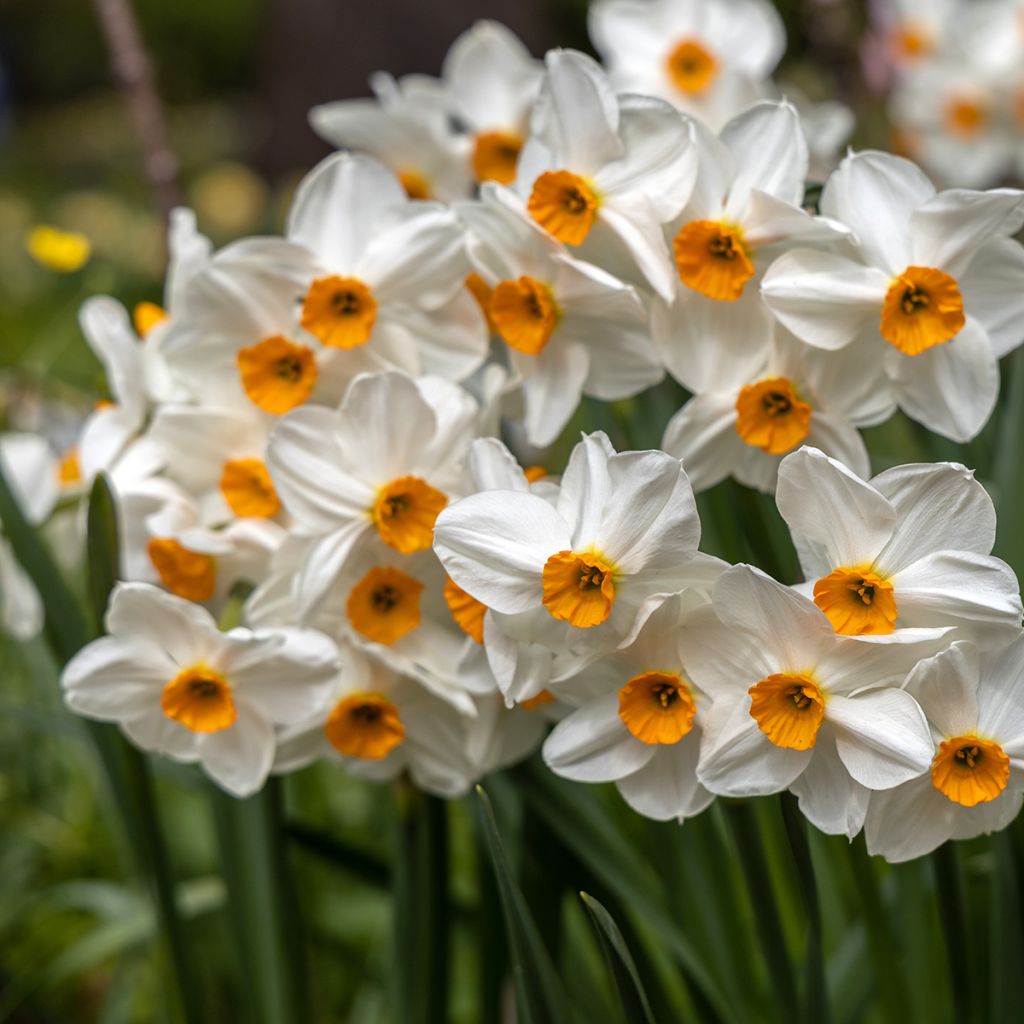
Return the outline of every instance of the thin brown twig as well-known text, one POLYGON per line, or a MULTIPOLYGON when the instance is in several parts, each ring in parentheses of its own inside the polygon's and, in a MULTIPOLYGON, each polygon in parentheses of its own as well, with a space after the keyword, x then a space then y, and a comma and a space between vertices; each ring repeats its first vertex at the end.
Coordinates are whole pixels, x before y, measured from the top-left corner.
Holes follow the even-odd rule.
POLYGON ((94 5, 109 52, 114 77, 125 95, 127 105, 142 151, 144 172, 166 221, 172 209, 181 203, 181 194, 178 181, 179 161, 169 142, 165 113, 157 90, 153 66, 141 35, 131 0, 94 0, 94 5))

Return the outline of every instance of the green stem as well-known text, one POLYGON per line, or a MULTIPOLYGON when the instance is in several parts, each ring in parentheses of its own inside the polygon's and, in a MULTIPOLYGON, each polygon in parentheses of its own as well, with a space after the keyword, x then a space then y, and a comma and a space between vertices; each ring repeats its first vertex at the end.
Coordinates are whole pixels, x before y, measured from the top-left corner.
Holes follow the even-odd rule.
POLYGON ((725 804, 726 816, 734 837, 736 849, 747 884, 762 952, 776 996, 776 1009, 780 1019, 788 1020, 798 1002, 796 986, 788 953, 781 919, 766 861, 762 855, 763 841, 753 804, 747 801, 737 801, 725 804))
POLYGON ((261 1024, 286 1024, 309 1019, 308 994, 304 968, 304 937, 301 931, 283 843, 281 779, 270 778, 262 792, 241 801, 211 786, 211 795, 234 936, 244 974, 244 996, 250 1004, 245 1018, 261 1024))
POLYGON ((420 792, 404 779, 395 786, 398 817, 394 866, 394 885, 395 1019, 407 1024, 444 1024, 447 1018, 450 943, 448 905, 449 863, 447 805, 442 799, 420 792))
POLYGON ((949 962, 949 974, 953 999, 953 1019, 966 1024, 974 1019, 967 942, 967 926, 959 866, 955 849, 951 842, 946 842, 930 855, 935 876, 940 918, 942 923, 949 962))
POLYGON ((830 1018, 825 977, 821 911, 818 896, 814 868, 807 836, 807 825, 799 810, 797 798, 790 793, 782 793, 781 798, 783 820, 807 914, 809 927, 806 952, 806 987, 803 1019, 810 1024, 826 1024, 830 1018))

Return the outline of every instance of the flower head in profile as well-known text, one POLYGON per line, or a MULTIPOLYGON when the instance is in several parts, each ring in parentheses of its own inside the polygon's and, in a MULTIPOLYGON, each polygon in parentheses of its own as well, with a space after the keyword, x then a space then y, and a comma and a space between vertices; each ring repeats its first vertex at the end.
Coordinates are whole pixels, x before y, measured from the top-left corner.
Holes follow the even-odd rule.
POLYGON ((900 862, 928 853, 948 839, 965 839, 1006 827, 1017 815, 1021 806, 1024 774, 1024 640, 1019 639, 998 651, 979 654, 969 643, 954 643, 948 650, 920 663, 908 678, 905 689, 917 699, 928 719, 935 748, 929 772, 886 793, 872 794, 864 829, 869 851, 900 862))
POLYGON ((848 156, 827 182, 821 200, 822 212, 853 229, 858 243, 855 256, 796 249, 780 257, 765 274, 761 291, 777 318, 805 343, 831 349, 859 343, 867 358, 880 358, 901 409, 929 429, 957 441, 968 441, 980 431, 995 405, 999 383, 997 360, 1024 341, 1019 325, 1024 314, 1024 294, 1018 284, 1024 272, 1024 247, 1010 238, 1024 223, 1024 193, 1009 188, 977 193, 961 189, 939 192, 913 163, 888 154, 868 151, 848 156), (880 348, 873 343, 880 337, 887 343, 880 348))
POLYGON ((728 568, 713 587, 713 609, 696 615, 682 629, 681 651, 687 675, 714 703, 704 720, 705 736, 697 778, 718 795, 750 796, 790 789, 800 798, 801 811, 818 827, 829 833, 855 835, 862 825, 870 791, 892 788, 920 775, 928 767, 932 753, 927 724, 918 703, 900 687, 911 668, 942 645, 942 631, 926 631, 887 645, 838 635, 812 602, 747 565, 728 568))
POLYGON ((260 790, 275 758, 275 727, 306 720, 329 696, 341 667, 336 646, 323 635, 312 631, 276 630, 261 633, 239 628, 222 634, 205 609, 144 584, 120 584, 113 593, 106 619, 109 635, 89 643, 67 664, 61 679, 68 706, 86 717, 117 723, 137 746, 186 762, 197 762, 223 788, 239 798, 260 790))
POLYGON ((657 451, 616 453, 603 433, 586 435, 573 451, 555 504, 532 492, 495 490, 481 491, 454 504, 438 517, 434 547, 450 577, 461 589, 496 613, 514 614, 545 609, 549 618, 562 625, 565 646, 612 649, 628 639, 653 598, 681 591, 703 566, 697 549, 701 530, 691 488, 678 460, 657 451))
POLYGON ((1022 609, 1018 583, 1010 566, 990 554, 995 538, 995 512, 989 495, 964 466, 948 463, 897 466, 866 482, 816 448, 804 448, 782 460, 776 497, 779 509, 791 529, 812 598, 838 633, 854 636, 893 637, 906 628, 957 627, 958 638, 971 639, 984 649, 1011 641, 1020 629, 1022 609))

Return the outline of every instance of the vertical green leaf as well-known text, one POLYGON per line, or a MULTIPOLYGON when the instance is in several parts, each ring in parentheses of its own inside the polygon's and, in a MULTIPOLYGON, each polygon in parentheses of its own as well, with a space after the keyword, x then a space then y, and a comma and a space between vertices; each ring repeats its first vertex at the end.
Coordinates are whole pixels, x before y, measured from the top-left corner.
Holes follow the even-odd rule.
POLYGON ((655 1024, 654 1016, 635 963, 619 929, 611 916, 599 901, 582 891, 580 896, 589 914, 599 941, 604 958, 612 978, 626 1024, 655 1024))
POLYGON ((946 943, 950 980, 953 998, 953 1016, 956 1021, 968 1022, 976 1019, 973 1002, 967 943, 967 925, 963 899, 963 889, 959 863, 953 842, 947 841, 930 855, 935 876, 940 918, 946 943))
POLYGON ((528 1024, 565 1024, 573 1019, 566 996, 528 908, 512 876, 497 827, 490 801, 482 787, 476 788, 489 852, 499 891, 508 934, 513 972, 518 998, 520 1019, 528 1024))
POLYGON ((417 790, 404 779, 395 786, 398 817, 395 855, 393 863, 393 924, 395 967, 394 1003, 397 1019, 410 1024, 443 1024, 447 1019, 450 943, 448 892, 449 870, 449 839, 446 801, 417 790))

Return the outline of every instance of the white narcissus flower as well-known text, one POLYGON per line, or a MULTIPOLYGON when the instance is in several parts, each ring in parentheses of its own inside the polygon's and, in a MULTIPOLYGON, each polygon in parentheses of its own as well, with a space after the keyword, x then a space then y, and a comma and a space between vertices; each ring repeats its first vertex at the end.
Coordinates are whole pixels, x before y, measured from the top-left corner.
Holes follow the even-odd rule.
POLYGON ((898 637, 902 642, 883 643, 836 635, 828 621, 810 601, 752 567, 739 564, 725 571, 713 587, 713 609, 697 612, 683 627, 680 645, 686 675, 714 702, 704 721, 705 736, 697 777, 718 796, 754 796, 790 789, 799 797, 801 810, 820 830, 855 836, 862 826, 870 791, 890 789, 922 774, 933 754, 926 720, 915 699, 899 688, 912 667, 942 644, 942 631, 919 631, 898 637))
POLYGON ((271 437, 266 459, 275 488, 292 520, 294 535, 313 540, 296 584, 304 616, 323 601, 361 540, 375 533, 395 550, 407 555, 431 547, 435 517, 461 489, 463 468, 477 414, 475 402, 457 386, 436 378, 423 378, 415 382, 397 372, 358 376, 347 390, 338 410, 306 406, 283 417, 271 437))
POLYGON ((957 627, 956 639, 973 640, 980 648, 995 648, 1012 640, 1020 630, 1022 609, 1018 582, 1010 566, 990 554, 995 540, 996 516, 990 496, 963 465, 949 463, 904 465, 886 471, 866 482, 816 448, 803 448, 782 460, 776 497, 780 513, 789 525, 812 598, 838 632, 851 636, 896 637, 907 627, 957 627))
POLYGON ((532 57, 520 40, 506 27, 494 21, 482 20, 458 37, 449 49, 442 67, 441 88, 453 114, 470 137, 469 159, 473 178, 478 182, 493 180, 505 184, 514 183, 520 153, 527 133, 529 114, 538 91, 544 65, 532 57))
POLYGON ((698 168, 691 123, 669 105, 652 97, 616 95, 598 63, 576 51, 552 50, 546 55, 547 70, 531 120, 531 134, 521 154, 515 187, 535 220, 555 237, 576 249, 577 255, 632 283, 647 284, 668 301, 675 292, 675 279, 660 226, 676 217, 689 198, 698 168))
POLYGON ((562 680, 552 691, 575 708, 555 728, 542 748, 545 762, 556 774, 580 782, 614 782, 623 798, 639 813, 657 820, 682 820, 701 812, 713 799, 696 777, 706 699, 685 675, 680 654, 680 630, 695 610, 708 605, 708 591, 689 590, 669 597, 653 612, 630 646, 585 666, 579 675, 562 680))
POLYGON ((970 644, 955 643, 948 650, 920 663, 908 677, 905 689, 917 699, 930 723, 935 750, 929 773, 885 793, 872 794, 864 829, 869 851, 896 863, 927 854, 948 839, 965 839, 1004 828, 1018 815, 1024 796, 1024 640, 1019 639, 999 651, 979 655, 970 644))
POLYGON ((451 505, 436 520, 434 547, 451 579, 464 591, 497 614, 512 615, 543 610, 560 626, 560 638, 550 645, 574 651, 610 650, 628 641, 661 596, 681 591, 695 578, 704 578, 706 558, 697 554, 700 526, 692 491, 678 460, 658 451, 616 453, 603 433, 586 435, 572 452, 555 505, 537 495, 516 490, 484 490, 451 505))
POLYGON ((589 30, 595 46, 607 64, 613 84, 621 90, 659 96, 716 129, 765 94, 772 73, 787 46, 784 26, 773 4, 764 0, 596 0, 589 8, 589 30))
POLYGON ((1024 193, 1009 188, 983 192, 952 190, 939 193, 913 163, 888 154, 869 151, 847 157, 827 182, 822 196, 821 211, 852 228, 859 243, 855 256, 796 249, 780 257, 763 277, 762 294, 778 319, 806 343, 828 349, 862 343, 870 354, 879 335, 888 343, 882 361, 902 410, 930 429, 953 440, 966 441, 978 434, 994 408, 999 386, 998 360, 1024 341, 1024 290, 1019 286, 1024 270, 1024 248, 1010 238, 1024 223, 1024 193))
POLYGON ((260 790, 273 763, 275 747, 274 727, 304 721, 329 697, 341 666, 336 648, 327 637, 312 631, 255 632, 240 628, 222 634, 207 611, 145 584, 119 584, 114 590, 106 616, 107 635, 85 646, 65 667, 61 681, 68 706, 86 717, 117 723, 136 746, 187 762, 198 762, 220 786, 239 798, 260 790))
POLYGON ((489 290, 489 316, 499 337, 505 342, 511 368, 522 381, 527 442, 542 448, 555 440, 577 408, 582 393, 608 401, 631 396, 658 382, 664 374, 649 336, 647 311, 634 289, 604 271, 572 257, 561 244, 535 222, 514 193, 497 185, 484 185, 479 202, 459 204, 457 211, 469 230, 468 249, 476 270, 489 290))
POLYGON ((870 474, 868 453, 857 428, 883 422, 895 408, 888 388, 878 386, 879 370, 851 346, 836 353, 806 347, 778 325, 773 325, 774 338, 767 364, 740 385, 733 382, 734 368, 719 359, 711 372, 721 376, 721 383, 690 399, 668 422, 661 448, 682 460, 694 490, 700 492, 731 476, 744 485, 773 493, 782 456, 805 444, 820 448, 864 477, 870 474))
POLYGON ((395 368, 413 375, 434 374, 456 381, 470 375, 487 355, 487 326, 478 304, 464 284, 469 268, 463 230, 453 211, 437 203, 410 202, 393 174, 379 162, 362 155, 337 154, 322 161, 300 184, 288 217, 287 237, 310 250, 316 265, 305 287, 298 318, 302 327, 335 353, 335 358, 350 377, 361 370, 395 368))
POLYGON ((767 354, 755 340, 767 341, 770 315, 758 295, 758 281, 769 261, 785 247, 801 242, 828 242, 843 237, 840 225, 808 214, 801 208, 809 155, 796 109, 787 102, 765 102, 757 104, 727 124, 718 139, 702 127, 696 131, 700 168, 690 201, 670 226, 676 276, 682 284, 672 304, 655 303, 651 329, 669 373, 696 394, 708 390, 710 369, 718 363, 728 363, 741 378, 757 371, 767 354))
POLYGON ((367 153, 391 169, 409 199, 450 202, 469 196, 473 188, 464 142, 453 131, 448 106, 438 84, 415 74, 396 81, 390 74, 379 72, 370 76, 369 82, 375 97, 335 101, 315 106, 309 113, 310 124, 321 137, 336 147, 367 153))

